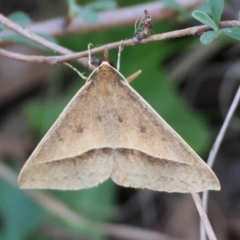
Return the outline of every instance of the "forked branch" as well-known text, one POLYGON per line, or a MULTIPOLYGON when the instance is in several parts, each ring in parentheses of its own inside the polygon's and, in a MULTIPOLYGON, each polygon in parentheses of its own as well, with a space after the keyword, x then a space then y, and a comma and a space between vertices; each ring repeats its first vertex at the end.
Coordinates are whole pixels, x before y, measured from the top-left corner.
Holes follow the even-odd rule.
MULTIPOLYGON (((8 51, 0 48, 0 55, 10 58, 22 61, 29 62, 42 62, 50 64, 54 64, 68 61, 73 60, 78 60, 83 66, 88 66, 87 59, 80 59, 88 56, 88 50, 76 53, 74 53, 70 50, 50 42, 43 38, 25 29, 14 23, 7 18, 0 14, 0 22, 19 34, 33 41, 42 45, 49 49, 64 55, 65 56, 32 56, 14 53, 8 51)), ((179 38, 185 36, 198 36, 203 33, 212 29, 208 26, 202 25, 179 30, 172 31, 166 33, 156 34, 149 37, 141 40, 142 45, 143 44, 151 42, 158 41, 175 38, 179 38)), ((107 44, 91 49, 92 54, 105 51, 103 49, 114 49, 118 48, 121 43, 123 47, 124 46, 132 46, 138 44, 140 44, 131 39, 127 39, 129 40, 120 41, 107 44)), ((220 28, 234 27, 240 27, 240 21, 235 20, 233 21, 224 21, 220 23, 220 28)))

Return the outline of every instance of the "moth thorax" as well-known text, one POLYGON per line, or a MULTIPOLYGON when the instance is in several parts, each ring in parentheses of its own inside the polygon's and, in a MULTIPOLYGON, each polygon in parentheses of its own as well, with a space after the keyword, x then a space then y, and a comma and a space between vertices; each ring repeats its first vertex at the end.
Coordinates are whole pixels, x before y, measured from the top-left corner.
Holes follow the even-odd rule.
POLYGON ((114 79, 114 76, 117 75, 115 70, 113 69, 112 68, 107 62, 103 62, 100 66, 97 72, 97 76, 99 80, 110 79, 108 78, 113 79, 114 79))

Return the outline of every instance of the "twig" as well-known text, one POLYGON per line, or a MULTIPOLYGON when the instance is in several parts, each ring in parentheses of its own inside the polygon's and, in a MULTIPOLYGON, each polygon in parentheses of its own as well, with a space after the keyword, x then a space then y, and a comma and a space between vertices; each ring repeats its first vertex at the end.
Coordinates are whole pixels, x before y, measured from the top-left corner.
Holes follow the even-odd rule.
MULTIPOLYGON (((226 117, 218 135, 210 152, 207 162, 207 163, 211 169, 213 165, 217 154, 218 152, 223 139, 229 124, 236 109, 239 103, 240 99, 240 87, 239 87, 232 103, 226 117)), ((204 208, 207 210, 207 205, 209 192, 207 191, 206 190, 203 194, 202 199, 204 208)), ((201 236, 201 240, 207 239, 206 238, 206 236, 205 231, 203 226, 201 224, 200 232, 201 236)))
POLYGON ((194 200, 196 206, 201 219, 204 226, 209 239, 210 240, 217 240, 217 239, 210 223, 205 210, 202 203, 201 199, 198 193, 192 193, 192 196, 194 200))
MULTIPOLYGON (((66 20, 64 17, 61 17, 33 24, 27 27, 30 31, 41 34, 55 36, 64 36, 68 34, 89 32, 98 31, 105 29, 114 28, 125 25, 133 25, 137 19, 143 18, 142 17, 143 12, 146 8, 148 10, 154 20, 158 20, 169 19, 176 15, 176 11, 172 9, 167 8, 163 2, 157 1, 156 2, 139 4, 122 8, 120 8, 110 11, 98 12, 98 20, 95 24, 90 24, 85 21, 80 17, 74 18, 71 22, 67 28, 64 28, 64 24, 66 20)), ((195 8, 199 5, 205 1, 203 0, 176 0, 177 3, 182 6, 183 9, 188 10, 195 8)), ((6 32, 1 34, 2 37, 7 36, 12 33, 6 32)))
MULTIPOLYGON (((10 29, 25 37, 30 39, 53 51, 64 55, 73 53, 73 51, 50 42, 34 33, 49 35, 54 36, 60 36, 72 33, 81 32, 85 32, 97 30, 107 28, 121 26, 125 24, 130 24, 134 23, 137 19, 141 17, 144 10, 147 9, 151 12, 151 16, 156 20, 166 19, 173 16, 177 12, 165 7, 164 3, 158 2, 154 2, 156 3, 151 3, 135 5, 132 7, 121 8, 116 10, 110 11, 102 12, 98 14, 98 22, 95 24, 89 24, 80 18, 74 18, 71 23, 67 28, 64 28, 64 23, 65 19, 64 17, 51 20, 40 23, 35 23, 34 25, 30 25, 27 29, 25 29, 17 25, 1 14, 0 15, 0 22, 7 26, 10 29), (117 18, 116 16, 122 16, 117 18)), ((194 8, 203 2, 203 0, 177 0, 178 4, 180 4, 184 9, 188 10, 194 8)), ((4 37, 9 35, 12 32, 6 31, 0 35, 2 39, 1 43, 4 44, 4 37)), ((88 67, 87 59, 78 59, 79 63, 86 67, 88 67)))
MULTIPOLYGON (((113 224, 97 223, 89 220, 83 217, 79 214, 70 209, 70 208, 56 198, 40 191, 33 190, 29 190, 25 192, 50 213, 64 220, 70 224, 79 227, 77 228, 92 225, 97 229, 103 234, 111 236, 117 238, 129 240, 147 240, 145 239, 154 240, 176 240, 178 239, 156 232, 135 227, 117 224, 113 224)), ((4 180, 9 183, 16 188, 17 177, 15 173, 7 166, 0 161, 0 177, 4 180)))
POLYGON ((239 103, 240 99, 240 87, 239 87, 231 105, 226 117, 218 135, 210 152, 207 162, 207 163, 211 169, 213 165, 217 154, 227 129, 233 115, 239 103))
MULTIPOLYGON (((23 36, 33 41, 34 42, 39 44, 55 52, 65 55, 74 53, 74 52, 68 49, 56 44, 49 41, 41 37, 25 28, 23 28, 10 20, 6 17, 4 15, 0 14, 0 22, 6 26, 10 29, 22 36, 23 36)), ((86 67, 88 66, 87 61, 87 59, 79 59, 78 62, 84 66, 86 67)), ((13 59, 16 59, 16 58, 13 57, 13 59)), ((2 38, 4 37, 2 36, 1 36, 2 38)), ((22 60, 20 59, 18 59, 18 60, 22 60)))
POLYGON ((102 229, 103 231, 108 233, 108 235, 117 237, 117 239, 128 239, 135 240, 133 239, 140 240, 180 240, 179 238, 171 237, 168 236, 163 234, 155 233, 153 231, 140 229, 136 227, 126 226, 127 225, 111 224, 102 224, 102 229))
MULTIPOLYGON (((65 56, 47 56, 49 57, 41 56, 30 56, 13 53, 7 51, 0 48, 0 54, 6 57, 9 57, 18 60, 29 62, 44 62, 50 64, 54 64, 68 61, 85 57, 88 55, 88 51, 84 51, 77 53, 69 54, 65 48, 64 52, 65 56)), ((211 28, 205 25, 200 25, 202 26, 197 26, 184 29, 153 35, 147 38, 142 40, 141 43, 146 43, 174 38, 177 38, 185 36, 198 35, 203 32, 211 30, 211 28)), ((99 52, 103 52, 105 48, 109 49, 118 48, 121 43, 123 47, 124 46, 131 46, 137 44, 131 39, 127 39, 129 40, 120 41, 103 45, 102 46, 91 49, 91 52, 94 54, 99 52)), ((32 33, 29 35, 29 31, 22 29, 19 32, 19 26, 15 26, 11 25, 11 29, 19 33, 20 34, 24 33, 23 37, 26 36, 36 42, 40 43, 40 37, 32 33), (27 33, 23 32, 27 31, 27 33)), ((225 21, 221 22, 220 26, 221 28, 232 27, 240 27, 240 21, 235 20, 231 21, 225 21)), ((0 23, 3 17, 0 13, 0 23)), ((4 21, 4 24, 8 24, 10 20, 8 22, 4 21)), ((43 46, 49 46, 47 43, 43 46)), ((83 66, 87 66, 86 62, 83 66)), ((46 41, 48 40, 43 39, 46 41)))

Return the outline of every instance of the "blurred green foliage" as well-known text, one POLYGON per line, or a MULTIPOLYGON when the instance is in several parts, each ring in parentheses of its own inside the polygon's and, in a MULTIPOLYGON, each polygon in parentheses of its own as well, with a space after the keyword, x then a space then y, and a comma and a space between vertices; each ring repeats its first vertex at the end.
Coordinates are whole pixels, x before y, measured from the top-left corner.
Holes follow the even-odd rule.
MULTIPOLYGON (((46 50, 46 48, 39 44, 34 42, 33 41, 18 34, 14 32, 12 32, 9 34, 4 36, 4 39, 7 40, 17 43, 22 43, 39 49, 46 50)), ((14 22, 23 27, 26 27, 32 23, 32 21, 28 14, 25 13, 21 11, 16 11, 8 16, 8 18, 12 20, 14 22)), ((39 34, 39 35, 47 40, 52 42, 57 43, 57 42, 54 37, 51 36, 46 34, 39 34)), ((7 27, 3 27, 4 30, 7 27)))
POLYGON ((25 240, 27 237, 40 222, 42 218, 42 209, 31 199, 21 190, 15 187, 13 187, 9 184, 0 179, 0 220, 3 219, 0 223, 1 223, 0 228, 0 240, 25 240))
POLYGON ((76 0, 65 0, 67 1, 69 10, 68 11, 68 16, 72 18, 73 17, 81 17, 85 21, 91 24, 97 22, 98 18, 98 16, 97 11, 102 10, 111 10, 117 7, 116 2, 112 0, 108 0, 94 1, 89 3, 82 6, 79 5, 76 0))

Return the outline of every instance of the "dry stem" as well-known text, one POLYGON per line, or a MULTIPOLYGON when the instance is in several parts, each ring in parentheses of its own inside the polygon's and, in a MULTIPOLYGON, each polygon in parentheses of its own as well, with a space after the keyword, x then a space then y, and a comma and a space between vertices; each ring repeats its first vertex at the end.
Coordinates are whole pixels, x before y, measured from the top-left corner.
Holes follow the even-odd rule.
MULTIPOLYGON (((207 162, 207 163, 211 169, 212 168, 217 154, 218 152, 224 136, 232 118, 237 107, 239 103, 240 97, 240 87, 239 87, 232 103, 230 107, 226 117, 224 121, 223 125, 215 141, 209 155, 207 162)), ((206 191, 203 193, 202 200, 204 209, 208 210, 207 209, 208 203, 207 205, 208 197, 208 191, 206 191)), ((201 239, 206 239, 206 237, 204 229, 202 225, 201 226, 201 239)))
MULTIPOLYGON (((147 9, 151 15, 152 19, 156 20, 171 19, 175 17, 177 12, 174 10, 166 7, 164 3, 160 1, 154 1, 156 2, 144 3, 135 5, 122 8, 118 8, 111 11, 104 11, 98 13, 98 20, 95 24, 90 24, 85 21, 81 17, 73 18, 67 28, 64 26, 66 22, 66 17, 60 17, 53 19, 32 24, 28 28, 31 32, 35 32, 41 34, 54 36, 55 37, 64 36, 68 34, 79 33, 91 32, 96 31, 100 31, 104 29, 115 28, 126 25, 130 25, 133 26, 137 19, 141 19, 143 15, 144 10, 147 9)), ((205 1, 203 0, 176 0, 177 3, 182 6, 183 9, 188 10, 195 8, 205 1)), ((5 32, 1 34, 4 42, 4 37, 12 33, 5 31, 5 32)))
MULTIPOLYGON (((26 29, 24 29, 19 26, 0 14, 0 21, 2 23, 16 32, 50 49, 53 49, 58 52, 64 54, 64 56, 32 56, 14 53, 8 51, 0 48, 0 54, 6 57, 27 62, 44 62, 50 64, 54 64, 68 61, 77 59, 80 63, 87 67, 86 58, 84 62, 79 59, 88 56, 88 50, 77 53, 72 53, 72 51, 57 45, 46 40, 33 33, 30 32, 26 29)), ((211 28, 205 25, 202 25, 179 30, 172 31, 170 32, 153 35, 141 41, 142 44, 157 41, 186 36, 195 36, 203 33, 203 32, 211 30, 211 28)), ((138 44, 131 39, 127 39, 129 40, 120 41, 103 45, 102 46, 91 49, 91 53, 93 54, 104 51, 104 49, 109 49, 118 48, 121 43, 123 47, 124 46, 130 46, 138 44)), ((220 26, 221 28, 232 27, 240 27, 240 21, 235 20, 233 21, 225 21, 221 22, 220 26)))

